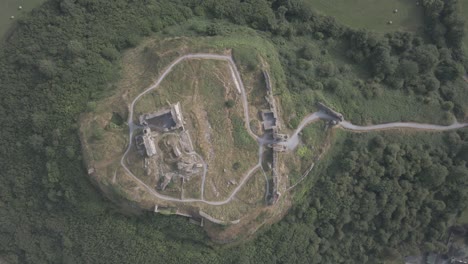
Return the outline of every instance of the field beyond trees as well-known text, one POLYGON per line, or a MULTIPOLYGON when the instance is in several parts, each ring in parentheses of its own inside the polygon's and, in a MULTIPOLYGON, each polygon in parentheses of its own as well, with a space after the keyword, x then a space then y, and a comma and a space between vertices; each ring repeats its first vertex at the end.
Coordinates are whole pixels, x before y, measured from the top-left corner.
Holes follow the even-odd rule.
POLYGON ((413 0, 355 0, 351 1, 347 0, 306 0, 311 3, 312 7, 321 13, 335 18, 341 23, 357 29, 367 29, 383 33, 397 31, 401 31, 416 32, 422 28, 424 24, 423 20, 422 7, 416 4, 419 1, 413 0), (387 22, 392 21, 391 25, 387 22), (397 9, 397 13, 393 12, 397 9))
POLYGON ((0 3, 0 40, 7 31, 13 24, 16 21, 25 15, 33 9, 41 4, 47 0, 2 0, 0 3), (11 19, 11 15, 15 17, 14 19, 11 19), (19 6, 23 7, 20 11, 19 6))
MULTIPOLYGON (((460 8, 461 6, 460 12, 464 14, 468 14, 468 1, 459 1, 460 3, 460 8)), ((468 52, 468 38, 465 33, 464 44, 465 48, 465 52, 468 52)), ((466 20, 466 16, 465 18, 465 32, 468 32, 468 22, 466 20)))

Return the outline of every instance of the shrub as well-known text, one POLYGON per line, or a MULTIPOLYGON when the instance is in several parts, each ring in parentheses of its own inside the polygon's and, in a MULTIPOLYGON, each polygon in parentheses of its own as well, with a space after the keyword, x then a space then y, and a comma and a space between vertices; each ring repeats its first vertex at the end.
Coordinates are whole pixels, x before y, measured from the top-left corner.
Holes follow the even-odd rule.
POLYGON ((234 107, 235 103, 235 101, 231 99, 230 99, 225 102, 225 106, 228 108, 230 108, 234 107))
POLYGON ((317 57, 318 55, 318 50, 316 46, 311 44, 307 44, 302 48, 301 53, 302 58, 303 58, 307 60, 311 60, 317 57))
POLYGON ((342 88, 342 83, 339 79, 335 78, 331 78, 333 79, 328 80, 326 84, 326 89, 332 92, 336 91, 342 88))
POLYGON ((328 61, 323 63, 317 67, 317 74, 321 77, 330 77, 334 76, 337 72, 337 69, 333 62, 328 61))
POLYGON ((298 148, 297 153, 300 158, 303 158, 308 157, 312 154, 311 153, 310 149, 305 146, 302 146, 298 148))
POLYGON ((450 101, 444 101, 441 105, 442 109, 446 111, 451 111, 454 107, 454 103, 450 101))
POLYGON ((248 71, 252 71, 256 69, 258 64, 257 55, 254 50, 245 47, 241 47, 239 48, 235 48, 233 51, 233 57, 236 62, 237 63, 243 66, 245 66, 248 71))
POLYGON ((232 167, 236 172, 239 168, 240 170, 241 164, 241 163, 237 161, 233 163, 232 167))

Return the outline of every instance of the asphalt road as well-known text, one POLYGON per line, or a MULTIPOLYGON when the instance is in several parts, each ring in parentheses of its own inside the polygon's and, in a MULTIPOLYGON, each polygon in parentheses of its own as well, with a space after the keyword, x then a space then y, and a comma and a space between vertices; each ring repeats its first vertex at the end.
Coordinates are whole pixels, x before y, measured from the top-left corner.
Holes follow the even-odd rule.
MULTIPOLYGON (((401 128, 410 129, 430 131, 444 131, 458 129, 468 127, 468 123, 463 123, 455 122, 452 124, 447 126, 428 124, 409 122, 398 122, 364 126, 355 125, 347 121, 343 121, 338 124, 338 127, 348 130, 359 132, 366 132, 378 130, 401 129, 401 128)), ((334 120, 335 118, 323 112, 319 111, 311 114, 304 118, 294 133, 287 142, 279 143, 286 146, 290 151, 296 148, 299 142, 299 138, 298 134, 309 124, 319 120, 334 120)))

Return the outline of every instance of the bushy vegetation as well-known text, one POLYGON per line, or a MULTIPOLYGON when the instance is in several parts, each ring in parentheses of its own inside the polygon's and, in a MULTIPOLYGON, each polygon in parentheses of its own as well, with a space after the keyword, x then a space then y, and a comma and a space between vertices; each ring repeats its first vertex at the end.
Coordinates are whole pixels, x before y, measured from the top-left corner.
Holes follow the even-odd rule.
POLYGON ((256 69, 258 65, 258 58, 255 52, 247 47, 239 47, 233 50, 233 57, 237 64, 242 66, 246 68, 248 71, 252 71, 256 69))
POLYGON ((343 146, 342 151, 336 151, 323 162, 329 163, 324 165, 312 188, 307 194, 304 202, 295 206, 282 222, 260 237, 255 246, 247 246, 260 258, 267 258, 267 262, 286 263, 382 263, 382 261, 402 261, 403 256, 416 255, 420 252, 446 252, 445 240, 447 227, 454 225, 458 211, 468 206, 468 190, 458 187, 468 185, 468 170, 466 166, 468 145, 468 130, 456 133, 411 135, 398 136, 394 133, 376 134, 350 134, 333 143, 343 146), (276 254, 267 257, 264 246, 276 254), (283 244, 276 244, 279 239, 287 242, 283 244))
MULTIPOLYGON (((453 82, 464 71, 465 57, 458 42, 462 33, 459 29, 460 19, 456 12, 455 0, 422 1, 428 23, 427 32, 430 40, 408 33, 390 33, 384 36, 376 36, 370 32, 352 30, 338 24, 333 18, 317 15, 306 1, 294 0, 259 1, 215 0, 138 1, 116 0, 51 0, 19 22, 0 50, 0 108, 1 112, 0 147, 0 260, 15 263, 144 263, 151 262, 172 263, 295 263, 379 262, 382 258, 399 258, 395 251, 401 249, 402 255, 416 249, 443 251, 441 236, 455 213, 466 205, 466 166, 468 147, 466 133, 447 134, 447 147, 419 147, 390 138, 374 139, 369 146, 365 138, 354 139, 345 150, 318 179, 316 187, 306 199, 300 199, 288 218, 250 243, 231 249, 211 248, 200 229, 177 217, 158 217, 148 214, 126 216, 91 186, 82 163, 76 122, 82 111, 93 111, 93 102, 111 92, 119 75, 119 60, 121 52, 138 44, 142 38, 193 18, 209 20, 212 26, 195 29, 191 34, 205 35, 224 34, 228 31, 218 19, 253 28, 272 39, 280 54, 288 85, 290 107, 299 116, 308 112, 316 99, 358 92, 371 101, 390 89, 406 91, 408 96, 420 95, 444 104, 444 109, 463 117, 465 106, 455 99, 459 88, 453 82), (352 89, 345 76, 354 76, 360 90, 352 89), (331 59, 348 50, 353 51, 340 57, 346 63, 331 59), (343 198, 348 195, 353 204, 343 198)), ((331 99, 340 108, 347 108, 352 103, 331 99)))
MULTIPOLYGON (((364 123, 368 121, 394 121, 391 111, 378 117, 374 112, 379 112, 379 108, 369 108, 363 109, 362 105, 370 101, 377 101, 381 98, 392 97, 401 92, 411 98, 412 102, 394 101, 392 105, 403 109, 408 103, 417 107, 412 110, 400 111, 399 118, 414 120, 412 113, 422 106, 426 109, 420 113, 431 113, 432 119, 427 115, 427 122, 449 123, 452 119, 449 113, 442 115, 441 102, 450 101, 454 104, 453 111, 447 111, 459 118, 464 118, 468 111, 464 102, 468 97, 464 96, 462 101, 453 95, 467 86, 457 84, 457 80, 465 71, 466 58, 462 50, 463 22, 456 8, 458 1, 446 1, 442 4, 438 1, 422 1, 428 23, 425 30, 432 41, 426 41, 420 36, 407 32, 394 32, 382 34, 362 29, 353 29, 342 26, 332 19, 311 14, 305 22, 297 12, 288 17, 289 10, 283 15, 290 30, 276 33, 275 41, 282 56, 283 65, 287 68, 289 88, 297 94, 296 100, 298 115, 312 110, 310 101, 323 101, 322 95, 333 104, 339 104, 346 112, 347 118, 357 123, 364 123)), ((303 7, 301 13, 309 9, 303 7)))

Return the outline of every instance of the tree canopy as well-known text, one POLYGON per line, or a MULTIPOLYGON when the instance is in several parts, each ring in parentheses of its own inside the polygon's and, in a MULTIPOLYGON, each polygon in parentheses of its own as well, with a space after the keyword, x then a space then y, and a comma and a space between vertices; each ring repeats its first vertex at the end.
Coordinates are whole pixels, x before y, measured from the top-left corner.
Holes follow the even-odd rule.
MULTIPOLYGON (((422 250, 445 252, 442 238, 457 212, 467 206, 468 163, 468 133, 443 134, 449 147, 431 146, 428 141, 421 145, 408 143, 385 136, 370 138, 350 136, 342 152, 307 185, 312 186, 305 197, 300 197, 285 220, 264 231, 253 241, 229 249, 212 245, 202 230, 179 217, 158 217, 146 212, 130 213, 133 209, 116 206, 101 195, 90 181, 82 163, 77 123, 80 113, 95 110, 94 102, 110 93, 119 77, 119 62, 122 52, 139 44, 144 38, 195 18, 216 26, 218 20, 255 29, 263 36, 268 37, 278 50, 287 79, 288 88, 299 102, 296 106, 298 114, 312 104, 302 92, 311 88, 332 94, 345 92, 348 86, 342 79, 351 69, 325 60, 313 65, 311 60, 319 56, 326 57, 329 51, 312 45, 295 44, 295 40, 338 42, 348 51, 346 58, 363 65, 363 69, 373 79, 369 82, 358 82, 360 89, 370 100, 384 89, 403 89, 423 94, 434 92, 441 103, 453 101, 456 96, 451 81, 465 71, 466 59, 460 44, 463 33, 461 19, 455 8, 456 0, 422 0, 427 22, 428 42, 410 33, 396 32, 381 36, 366 31, 350 29, 336 22, 333 18, 316 14, 308 0, 208 0, 144 0, 51 0, 18 21, 16 27, 7 35, 0 49, 0 140, 0 262, 17 263, 228 263, 377 263, 385 259, 393 259, 422 250)), ((193 31, 187 34, 198 35, 227 34, 222 27, 208 26, 205 31, 193 31)), ((252 59, 247 51, 236 54, 249 65, 252 59)), ((464 113, 460 105, 454 103, 445 110, 464 113)), ((95 130, 94 137, 99 138, 101 131, 95 130)))

